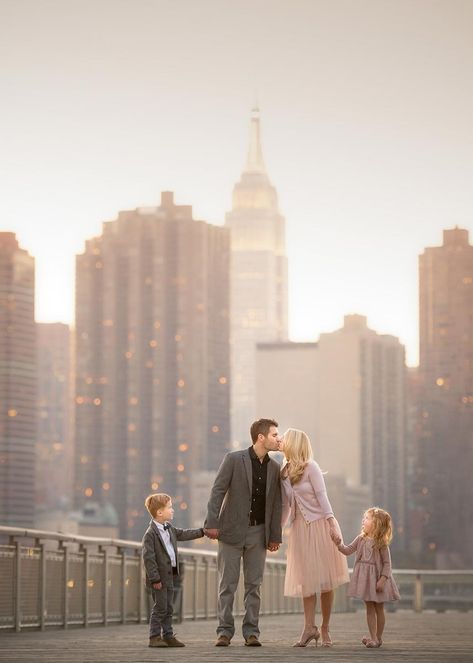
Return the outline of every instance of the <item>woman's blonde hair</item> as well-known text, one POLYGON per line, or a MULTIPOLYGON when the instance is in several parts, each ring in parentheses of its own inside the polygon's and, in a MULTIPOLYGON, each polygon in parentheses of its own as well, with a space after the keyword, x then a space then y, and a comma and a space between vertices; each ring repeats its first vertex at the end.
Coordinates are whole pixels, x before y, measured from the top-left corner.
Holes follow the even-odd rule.
MULTIPOLYGON (((390 514, 386 511, 377 507, 372 507, 366 510, 365 514, 371 514, 374 524, 374 529, 371 535, 374 540, 375 546, 379 549, 390 544, 393 536, 392 519, 390 514)), ((362 528, 361 534, 363 537, 367 536, 362 528)))
POLYGON ((283 434, 284 444, 284 453, 287 461, 280 472, 283 478, 289 477, 291 485, 298 483, 301 479, 306 466, 309 460, 313 458, 313 453, 309 437, 306 433, 300 430, 290 428, 283 434))

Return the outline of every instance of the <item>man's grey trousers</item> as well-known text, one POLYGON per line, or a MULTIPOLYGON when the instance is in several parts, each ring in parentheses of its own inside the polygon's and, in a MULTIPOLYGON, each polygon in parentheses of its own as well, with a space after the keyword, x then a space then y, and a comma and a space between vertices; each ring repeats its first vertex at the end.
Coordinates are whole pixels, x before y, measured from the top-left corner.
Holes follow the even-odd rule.
POLYGON ((218 619, 217 636, 226 635, 231 639, 235 632, 233 612, 234 597, 238 584, 240 573, 240 560, 243 559, 244 593, 245 614, 243 619, 242 630, 245 640, 251 635, 259 636, 260 631, 258 626, 260 605, 260 587, 262 582, 266 557, 265 536, 265 526, 263 525, 248 526, 244 541, 240 544, 229 544, 219 541, 218 546, 218 565, 219 581, 218 604, 218 619))

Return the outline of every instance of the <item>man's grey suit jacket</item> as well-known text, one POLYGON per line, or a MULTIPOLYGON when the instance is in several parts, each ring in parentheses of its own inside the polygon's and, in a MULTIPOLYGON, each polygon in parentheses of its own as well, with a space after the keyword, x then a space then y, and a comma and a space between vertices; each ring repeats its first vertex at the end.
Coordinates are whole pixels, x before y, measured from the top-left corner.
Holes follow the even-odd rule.
MULTIPOLYGON (((146 584, 149 588, 155 583, 161 582, 164 587, 173 588, 173 573, 171 559, 167 551, 156 524, 151 520, 142 540, 142 554, 146 575, 146 584)), ((204 536, 202 528, 192 529, 181 529, 170 525, 169 531, 170 535, 170 539, 175 552, 177 567, 177 573, 179 573, 179 560, 177 546, 177 541, 183 541, 196 539, 204 536)))
MULTIPOLYGON (((237 451, 226 454, 218 471, 209 499, 207 517, 205 523, 206 528, 219 530, 219 540, 229 544, 239 545, 244 542, 249 523, 249 516, 251 508, 252 490, 252 465, 249 449, 237 451)), ((280 467, 278 463, 270 458, 267 469, 265 519, 265 544, 272 543, 278 543, 282 542, 281 517, 282 506, 281 498, 280 467)))

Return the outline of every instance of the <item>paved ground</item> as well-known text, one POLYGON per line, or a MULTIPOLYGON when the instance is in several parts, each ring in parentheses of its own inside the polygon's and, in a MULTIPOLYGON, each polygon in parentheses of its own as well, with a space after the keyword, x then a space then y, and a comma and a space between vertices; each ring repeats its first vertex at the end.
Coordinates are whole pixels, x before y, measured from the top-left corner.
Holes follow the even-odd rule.
POLYGON ((315 648, 312 643, 305 649, 290 647, 300 633, 301 615, 261 618, 261 639, 264 644, 262 648, 246 648, 239 633, 227 649, 214 647, 215 621, 186 622, 175 627, 176 634, 187 644, 183 649, 148 649, 147 626, 133 625, 107 627, 73 628, 66 631, 58 630, 14 632, 0 632, 0 661, 11 663, 138 663, 145 662, 168 663, 188 663, 191 659, 197 663, 232 663, 251 660, 260 663, 269 663, 322 660, 332 663, 348 663, 360 661, 402 663, 408 662, 433 663, 473 663, 473 612, 465 613, 448 612, 442 614, 425 612, 420 614, 404 611, 388 614, 384 647, 370 651, 360 644, 360 639, 366 632, 364 613, 360 611, 354 613, 333 615, 332 634, 336 645, 331 649, 315 648))

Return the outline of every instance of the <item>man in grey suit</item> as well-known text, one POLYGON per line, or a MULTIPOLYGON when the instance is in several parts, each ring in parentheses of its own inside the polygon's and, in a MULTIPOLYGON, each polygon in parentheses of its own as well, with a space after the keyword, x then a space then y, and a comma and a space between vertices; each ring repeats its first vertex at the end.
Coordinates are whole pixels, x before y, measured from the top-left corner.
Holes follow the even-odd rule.
POLYGON ((278 550, 282 541, 280 468, 279 464, 268 456, 268 451, 278 451, 280 440, 276 421, 269 419, 260 419, 252 424, 250 431, 253 444, 249 449, 228 453, 221 464, 211 492, 204 532, 211 538, 218 539, 218 570, 219 574, 217 646, 228 646, 235 632, 233 613, 234 595, 238 584, 240 572, 240 560, 243 559, 245 613, 242 626, 246 646, 260 646, 259 632, 260 587, 262 583, 267 550, 274 552, 278 550))

